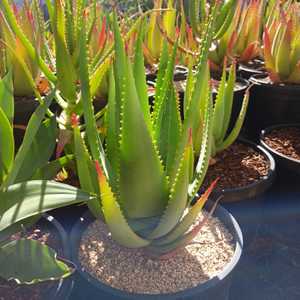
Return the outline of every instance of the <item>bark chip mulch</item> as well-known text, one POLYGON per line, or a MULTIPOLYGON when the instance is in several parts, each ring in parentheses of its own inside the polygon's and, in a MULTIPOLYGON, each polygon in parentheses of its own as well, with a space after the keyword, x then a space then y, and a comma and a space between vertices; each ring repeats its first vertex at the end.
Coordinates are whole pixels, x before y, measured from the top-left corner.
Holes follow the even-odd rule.
POLYGON ((254 149, 244 144, 236 142, 227 149, 221 152, 213 159, 213 163, 209 167, 205 179, 204 187, 208 187, 211 182, 219 177, 218 186, 221 189, 227 189, 244 187, 256 182, 267 176, 270 168, 269 163, 265 156, 258 152, 254 149))
POLYGON ((268 134, 264 137, 264 142, 270 147, 274 150, 284 155, 300 161, 300 128, 292 127, 288 127, 284 128, 276 129, 273 130, 268 134))

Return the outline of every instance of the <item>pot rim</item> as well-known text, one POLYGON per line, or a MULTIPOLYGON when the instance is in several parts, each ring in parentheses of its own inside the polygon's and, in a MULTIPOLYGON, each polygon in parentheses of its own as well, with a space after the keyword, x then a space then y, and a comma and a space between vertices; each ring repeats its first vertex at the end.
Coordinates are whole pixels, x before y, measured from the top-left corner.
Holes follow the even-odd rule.
MULTIPOLYGON (((61 224, 59 223, 57 219, 50 214, 46 213, 42 213, 42 219, 46 220, 48 222, 57 230, 60 240, 64 257, 66 259, 69 261, 71 257, 71 251, 67 234, 65 230, 61 224)), ((74 280, 72 278, 68 277, 69 278, 63 278, 56 282, 58 284, 52 288, 48 291, 52 291, 49 294, 50 297, 55 296, 55 299, 68 300, 73 289, 74 284, 74 280)))
POLYGON ((258 74, 261 75, 267 75, 267 71, 264 68, 262 64, 260 67, 262 69, 257 69, 252 66, 246 65, 248 64, 240 63, 239 62, 239 66, 238 70, 240 70, 248 72, 253 74, 253 76, 258 74))
POLYGON ((281 82, 276 83, 272 83, 268 74, 269 73, 264 73, 260 74, 256 74, 252 75, 249 79, 250 83, 256 85, 260 86, 264 86, 279 89, 288 89, 286 88, 297 90, 295 91, 299 91, 300 89, 300 85, 295 83, 281 82))
MULTIPOLYGON (((72 260, 78 267, 77 271, 83 278, 100 291, 101 290, 117 297, 122 297, 125 299, 154 299, 158 300, 162 297, 166 300, 178 299, 178 297, 183 297, 196 295, 221 284, 222 280, 228 277, 239 261, 242 254, 243 244, 243 237, 241 229, 238 223, 232 215, 224 208, 219 204, 213 214, 220 220, 233 236, 234 239, 235 249, 234 253, 231 259, 227 264, 222 271, 212 278, 201 284, 195 287, 174 293, 158 294, 139 294, 131 293, 114 288, 98 280, 89 273, 82 267, 78 258, 78 252, 80 240, 83 232, 88 225, 95 219, 89 211, 86 212, 75 225, 71 231, 70 240, 72 255, 72 260)), ((209 205, 213 205, 212 201, 208 201, 209 205)))
POLYGON ((224 189, 220 190, 224 193, 241 192, 245 190, 251 189, 263 183, 273 179, 275 177, 276 167, 275 159, 273 157, 268 151, 261 146, 255 143, 244 138, 239 137, 236 141, 245 144, 249 146, 264 156, 270 164, 268 174, 257 181, 242 187, 224 189))
POLYGON ((264 139, 265 135, 271 132, 276 129, 284 128, 289 127, 296 127, 300 129, 300 123, 290 123, 286 124, 279 124, 270 126, 262 130, 260 134, 260 141, 261 145, 267 149, 269 151, 280 157, 290 161, 296 164, 299 164, 300 166, 300 160, 295 159, 279 152, 274 149, 264 142, 264 139))

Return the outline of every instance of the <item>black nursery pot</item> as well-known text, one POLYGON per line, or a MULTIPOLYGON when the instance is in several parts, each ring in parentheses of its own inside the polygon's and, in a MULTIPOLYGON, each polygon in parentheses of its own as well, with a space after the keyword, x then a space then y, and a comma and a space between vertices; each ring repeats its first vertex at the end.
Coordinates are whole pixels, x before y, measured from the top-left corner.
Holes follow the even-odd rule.
POLYGON ((267 76, 264 66, 264 62, 263 61, 259 59, 254 59, 256 60, 251 61, 248 63, 247 64, 239 63, 237 73, 239 77, 249 80, 252 76, 257 75, 263 75, 267 76))
POLYGON ((275 179, 276 175, 275 171, 276 167, 275 161, 271 154, 267 150, 262 147, 244 139, 239 139, 238 142, 242 143, 252 148, 259 153, 265 157, 269 164, 269 171, 267 175, 258 181, 248 185, 244 187, 225 189, 221 191, 223 196, 222 203, 229 203, 242 201, 249 200, 260 199, 259 197, 267 191, 272 185, 275 179))
POLYGON ((274 130, 277 129, 292 127, 295 127, 300 129, 300 123, 297 123, 293 124, 283 124, 271 126, 261 131, 260 140, 260 144, 272 154, 276 161, 276 163, 279 168, 279 173, 287 171, 291 171, 294 173, 300 174, 300 161, 293 158, 280 153, 269 146, 264 140, 265 136, 267 135, 274 130))
MULTIPOLYGON (((188 68, 187 68, 184 66, 180 65, 176 65, 174 71, 174 78, 173 76, 174 81, 181 81, 186 80, 188 73, 188 68)), ((157 77, 157 70, 154 72, 150 72, 149 70, 147 71, 146 72, 146 80, 149 81, 155 82, 157 77)))
MULTIPOLYGON (((216 210, 214 215, 222 222, 232 235, 235 248, 234 255, 231 260, 221 272, 215 277, 196 287, 180 292, 172 294, 148 295, 150 294, 133 294, 116 289, 102 283, 87 273, 81 265, 78 258, 78 252, 81 236, 89 224, 95 220, 89 212, 84 214, 74 227, 71 234, 72 260, 78 267, 78 280, 76 283, 76 291, 78 291, 75 296, 81 299, 89 299, 124 300, 128 299, 145 300, 197 300, 205 300, 220 299, 224 300, 228 299, 231 282, 232 272, 241 257, 243 244, 243 238, 242 233, 238 224, 232 215, 226 210, 220 206, 216 210), (82 298, 78 293, 82 292, 82 298)), ((209 202, 209 206, 213 205, 209 202)))
POLYGON ((256 75, 251 77, 250 82, 254 84, 251 89, 248 109, 243 129, 247 137, 258 143, 261 130, 270 126, 278 124, 298 123, 300 119, 300 85, 275 84, 271 84, 265 75, 256 75))

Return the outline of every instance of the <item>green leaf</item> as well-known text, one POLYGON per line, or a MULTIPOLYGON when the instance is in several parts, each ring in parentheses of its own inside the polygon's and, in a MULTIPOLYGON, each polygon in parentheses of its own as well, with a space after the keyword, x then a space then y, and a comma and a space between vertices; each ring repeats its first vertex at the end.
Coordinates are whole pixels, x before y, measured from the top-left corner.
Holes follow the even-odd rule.
POLYGON ((143 116, 136 90, 129 59, 127 65, 127 71, 124 75, 126 84, 125 89, 125 95, 126 103, 122 103, 121 139, 120 150, 121 159, 120 164, 120 188, 121 202, 124 206, 129 217, 148 217, 156 215, 161 212, 165 205, 166 181, 164 175, 163 168, 143 116))
POLYGON ((52 155, 55 149, 58 130, 57 127, 56 117, 52 117, 52 118, 44 121, 41 125, 32 142, 30 150, 30 154, 26 156, 23 162, 15 182, 16 183, 28 180, 32 177, 36 170, 44 166, 48 161, 52 155))
POLYGON ((170 59, 168 59, 166 70, 163 81, 161 86, 156 86, 156 91, 158 91, 158 95, 155 98, 155 108, 153 116, 154 132, 154 136, 156 140, 160 143, 159 139, 163 139, 165 137, 160 137, 161 127, 164 122, 164 119, 166 116, 165 112, 167 97, 171 96, 173 85, 173 78, 175 62, 178 46, 178 42, 176 42, 173 48, 172 55, 170 59))
POLYGON ((191 207, 190 208, 188 212, 171 232, 166 236, 153 242, 154 245, 162 245, 171 243, 175 241, 182 236, 188 231, 195 221, 205 204, 214 188, 215 188, 217 181, 214 181, 206 191, 199 198, 195 204, 191 207))
POLYGON ((212 103, 211 94, 209 94, 205 102, 204 117, 203 119, 204 121, 202 140, 200 148, 199 156, 194 176, 194 179, 192 183, 189 187, 189 191, 190 203, 195 196, 203 182, 209 165, 209 161, 211 156, 212 140, 212 132, 213 128, 212 123, 212 103))
POLYGON ((233 101, 234 95, 234 91, 236 79, 236 75, 235 66, 234 63, 230 68, 229 72, 229 76, 224 93, 224 101, 223 99, 224 105, 224 118, 222 126, 221 124, 222 132, 219 142, 220 141, 221 143, 224 139, 227 133, 230 122, 232 110, 233 101))
POLYGON ((34 180, 9 186, 7 190, 0 192, 0 232, 5 229, 18 222, 26 219, 54 209, 95 199, 95 197, 74 187, 62 183, 34 180))
POLYGON ((244 97, 241 109, 239 115, 237 119, 234 127, 228 136, 223 143, 219 146, 218 145, 217 151, 219 152, 229 147, 230 145, 234 143, 238 136, 242 127, 245 117, 246 114, 249 101, 249 90, 247 90, 244 96, 244 97))
POLYGON ((172 186, 168 204, 162 217, 158 225, 155 229, 150 235, 149 238, 152 239, 158 238, 165 235, 171 231, 178 223, 187 205, 188 189, 189 184, 190 180, 190 162, 193 155, 193 148, 192 135, 190 132, 190 136, 188 144, 185 149, 178 171, 172 186))
POLYGON ((76 99, 76 79, 77 81, 76 71, 72 61, 72 57, 68 51, 67 46, 64 39, 64 16, 63 11, 60 0, 55 0, 54 19, 54 23, 55 25, 53 30, 55 42, 56 62, 57 78, 58 80, 57 85, 63 96, 66 100, 72 102, 70 103, 75 103, 76 99))
POLYGON ((193 60, 191 60, 189 64, 189 68, 187 80, 186 85, 186 89, 184 95, 184 117, 186 114, 188 106, 189 107, 191 99, 193 92, 193 90, 195 82, 193 74, 193 60))
POLYGON ((10 123, 4 112, 0 106, 0 184, 1 184, 10 171, 13 165, 14 157, 14 142, 13 131, 10 123))
POLYGON ((79 73, 81 85, 80 84, 81 92, 81 100, 83 105, 84 115, 86 126, 86 131, 88 142, 90 147, 93 160, 101 161, 103 167, 106 168, 107 164, 105 159, 104 150, 98 134, 96 121, 94 115, 94 111, 91 98, 90 89, 89 75, 88 66, 88 60, 86 42, 87 38, 86 33, 85 23, 83 22, 82 29, 80 33, 80 39, 79 43, 80 47, 79 58, 79 73))
POLYGON ((144 117, 147 126, 150 132, 152 132, 152 125, 150 116, 150 112, 148 96, 146 80, 145 69, 144 65, 143 44, 143 28, 141 24, 141 26, 136 43, 134 62, 133 72, 134 72, 135 83, 141 107, 144 117))
POLYGON ((123 42, 121 38, 117 22, 115 17, 114 25, 116 45, 115 77, 116 85, 121 93, 122 97, 121 110, 121 130, 120 153, 121 157, 120 164, 120 193, 121 197, 120 202, 126 213, 126 215, 132 218, 141 217, 148 217, 156 215, 160 213, 165 206, 166 182, 162 166, 144 118, 136 88, 130 61, 126 56, 123 42))
POLYGON ((13 88, 12 73, 13 72, 9 71, 8 72, 1 80, 0 78, 0 107, 6 115, 10 123, 11 124, 12 124, 14 116, 14 103, 13 88))
POLYGON ((224 64, 222 76, 217 93, 217 96, 215 102, 213 114, 213 133, 216 144, 223 141, 221 139, 222 137, 223 128, 225 113, 225 102, 227 99, 225 98, 226 84, 226 75, 227 77, 226 70, 226 64, 224 64))
POLYGON ((66 155, 48 163, 43 166, 37 170, 31 179, 34 180, 51 180, 55 178, 55 177, 62 168, 66 167, 73 162, 74 158, 74 155, 66 155))
POLYGON ((46 112, 52 101, 54 92, 46 97, 44 102, 37 107, 36 111, 32 115, 29 121, 24 137, 23 141, 16 156, 12 169, 4 183, 6 187, 14 183, 18 175, 25 160, 30 153, 32 144, 43 120, 46 112))
POLYGON ((214 39, 217 40, 223 37, 225 33, 229 30, 229 28, 232 23, 235 14, 236 8, 236 0, 228 0, 223 6, 220 11, 219 15, 216 19, 216 30, 217 30, 214 36, 214 39))
POLYGON ((157 131, 158 136, 156 136, 158 146, 166 171, 169 176, 171 173, 176 155, 176 151, 180 137, 181 133, 182 126, 180 117, 179 104, 179 100, 176 94, 175 88, 172 86, 168 92, 165 98, 164 102, 163 109, 161 109, 162 118, 160 128, 158 132, 157 131))
MULTIPOLYGON (((99 195, 100 191, 99 190, 99 185, 97 179, 97 173, 96 173, 93 161, 91 159, 78 127, 74 127, 74 142, 77 171, 79 177, 81 188, 86 191, 99 195)), ((98 199, 92 200, 94 201, 89 201, 88 205, 90 210, 96 218, 102 215, 102 212, 100 202, 98 199)))
POLYGON ((90 89, 91 89, 90 93, 92 98, 99 92, 99 90, 102 86, 103 81, 111 65, 111 58, 109 57, 101 64, 98 67, 92 75, 90 79, 90 89))
POLYGON ((112 235, 113 239, 123 246, 130 248, 138 248, 147 246, 150 242, 140 237, 131 229, 126 220, 123 214, 115 196, 112 191, 106 178, 99 164, 96 163, 97 170, 99 183, 101 194, 101 199, 104 217, 112 235))
MULTIPOLYGON (((111 68, 109 74, 109 92, 107 109, 106 120, 107 126, 106 149, 107 157, 111 164, 111 167, 115 175, 115 181, 118 181, 119 173, 119 158, 120 160, 119 153, 119 146, 120 118, 120 108, 117 104, 116 93, 116 87, 113 68, 111 68)), ((116 188, 116 182, 111 181, 111 183, 113 190, 116 188)))
POLYGON ((162 49, 162 51, 159 62, 158 71, 156 81, 154 108, 153 107, 152 118, 154 123, 156 122, 157 116, 158 115, 162 100, 163 91, 162 87, 163 87, 165 75, 166 75, 169 58, 168 45, 166 41, 164 41, 162 49))
POLYGON ((1 247, 0 248, 0 263, 1 267, 0 272, 0 277, 1 277, 7 280, 14 280, 19 284, 32 284, 49 280, 58 280, 62 278, 66 278, 75 271, 62 261, 57 259, 55 251, 35 240, 23 239, 10 242, 1 247))

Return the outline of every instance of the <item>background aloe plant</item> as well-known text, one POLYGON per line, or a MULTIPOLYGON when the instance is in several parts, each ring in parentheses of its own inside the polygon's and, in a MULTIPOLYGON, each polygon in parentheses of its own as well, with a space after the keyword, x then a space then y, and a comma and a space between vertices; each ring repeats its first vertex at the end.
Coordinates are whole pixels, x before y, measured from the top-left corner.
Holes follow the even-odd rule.
POLYGON ((44 180, 54 175, 65 162, 66 158, 50 163, 48 161, 55 146, 55 118, 44 119, 47 109, 53 99, 53 93, 42 99, 41 103, 30 119, 22 145, 15 156, 13 129, 12 123, 14 112, 13 85, 11 71, 0 80, 0 217, 0 277, 9 280, 14 280, 18 283, 24 283, 29 284, 47 280, 53 280, 63 278, 70 275, 73 271, 73 267, 56 258, 56 252, 34 240, 21 239, 13 242, 9 239, 11 235, 23 230, 22 225, 32 225, 41 213, 57 208, 89 200, 92 196, 77 189, 69 186, 44 180))
POLYGON ((167 11, 158 11, 164 8, 163 4, 163 0, 154 0, 154 9, 157 10, 152 12, 149 18, 149 22, 145 23, 146 25, 146 32, 144 46, 144 54, 146 59, 146 63, 150 65, 150 66, 156 63, 158 63, 160 56, 162 50, 164 37, 160 30, 158 23, 160 23, 166 33, 170 38, 174 39, 175 35, 176 21, 176 10, 174 6, 174 0, 168 0, 166 7, 167 11))
POLYGON ((245 93, 243 100, 241 103, 241 108, 238 116, 233 127, 230 132, 228 132, 232 116, 232 110, 234 97, 234 93, 236 78, 236 68, 235 63, 231 65, 227 76, 226 68, 226 64, 224 64, 222 77, 218 87, 217 94, 213 111, 213 131, 212 154, 212 158, 218 153, 226 149, 235 142, 239 135, 246 115, 249 99, 249 88, 245 93))
POLYGON ((226 61, 229 65, 234 60, 243 63, 247 63, 253 59, 259 57, 261 50, 261 34, 263 25, 265 2, 261 1, 253 0, 246 2, 242 0, 236 0, 235 10, 231 19, 226 22, 227 26, 222 36, 215 40, 214 45, 210 52, 211 68, 216 71, 221 71, 226 56, 226 61))
POLYGON ((291 2, 281 6, 280 2, 276 2, 273 8, 273 14, 270 14, 265 27, 263 40, 264 46, 264 55, 265 65, 270 78, 273 82, 300 83, 300 70, 299 66, 300 58, 300 46, 299 39, 300 35, 299 12, 299 4, 291 2))
POLYGON ((230 56, 234 57, 238 62, 246 63, 255 58, 259 57, 261 52, 260 50, 261 44, 261 35, 263 23, 263 19, 264 1, 252 0, 247 3, 243 1, 238 1, 238 6, 235 15, 234 19, 236 19, 233 23, 232 34, 229 43, 231 46, 230 52, 230 56))
MULTIPOLYGON (((1 50, 1 60, 2 60, 0 72, 2 76, 11 68, 13 76, 14 94, 17 96, 30 97, 34 97, 34 92, 30 83, 24 73, 24 69, 22 65, 26 65, 37 86, 39 79, 39 68, 37 62, 32 58, 28 54, 22 43, 10 28, 2 14, 0 14, 0 36, 2 40, 1 50)), ((44 31, 41 25, 41 15, 38 14, 39 10, 34 9, 38 6, 38 1, 34 0, 31 4, 26 0, 21 7, 17 7, 14 3, 12 6, 14 14, 18 24, 22 29, 38 53, 41 55, 43 46, 44 36, 44 31)))

